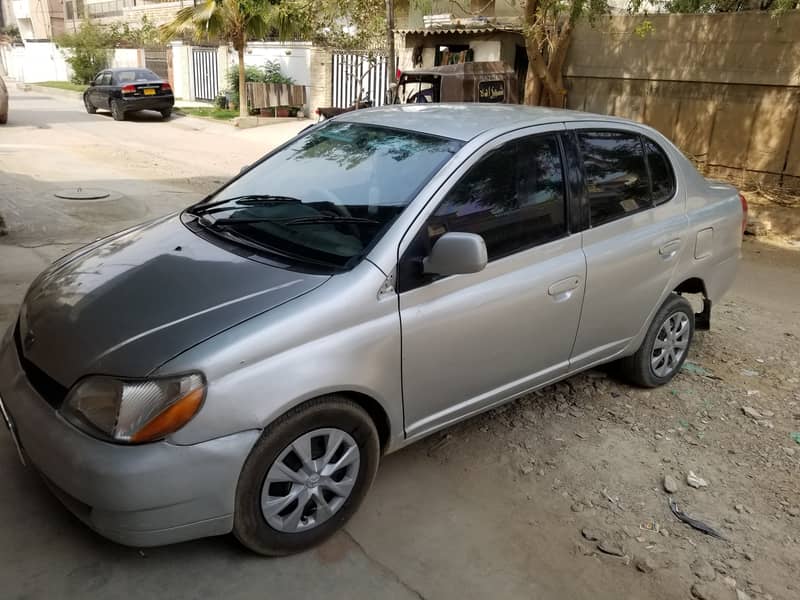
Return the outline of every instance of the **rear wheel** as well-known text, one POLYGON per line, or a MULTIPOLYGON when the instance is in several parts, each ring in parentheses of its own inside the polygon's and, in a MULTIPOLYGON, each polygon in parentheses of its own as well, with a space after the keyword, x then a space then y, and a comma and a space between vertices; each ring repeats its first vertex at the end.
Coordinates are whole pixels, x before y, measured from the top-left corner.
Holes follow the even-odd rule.
POLYGON ((166 120, 170 118, 172 112, 172 108, 165 108, 167 109, 162 109, 160 112, 161 115, 163 120, 166 120))
POLYGON ((125 118, 125 113, 122 106, 118 100, 112 100, 110 105, 112 117, 117 121, 123 121, 125 118))
POLYGON ((677 373, 686 359, 694 331, 694 314, 690 304, 685 298, 673 293, 664 303, 656 314, 640 347, 635 354, 620 361, 622 374, 633 383, 646 387, 655 387, 669 382, 677 373))
POLYGON ((275 556, 299 552, 320 543, 341 528, 358 508, 373 480, 378 466, 380 450, 378 434, 370 417, 360 406, 348 399, 335 396, 329 396, 314 400, 291 411, 266 428, 244 465, 237 488, 234 521, 234 533, 241 543, 257 553, 275 556))
POLYGON ((96 108, 90 101, 88 97, 84 95, 83 99, 84 103, 87 113, 91 114, 95 114, 97 109, 96 108))

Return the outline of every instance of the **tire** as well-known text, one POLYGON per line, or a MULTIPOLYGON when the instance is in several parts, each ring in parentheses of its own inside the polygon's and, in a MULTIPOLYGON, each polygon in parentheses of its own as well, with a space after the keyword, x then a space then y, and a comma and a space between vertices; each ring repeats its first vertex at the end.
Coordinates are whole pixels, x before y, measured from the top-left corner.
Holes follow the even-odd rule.
POLYGON ((269 556, 279 556, 299 552, 315 546, 332 535, 345 524, 358 508, 371 485, 378 467, 380 452, 379 436, 373 422, 364 409, 351 400, 336 396, 325 396, 311 401, 288 412, 266 428, 245 462, 237 484, 233 533, 242 544, 256 553, 269 556), (333 471, 322 468, 309 475, 294 447, 306 448, 315 465, 348 463, 343 467, 330 466, 333 471), (327 483, 349 489, 348 495, 333 495, 327 483), (323 513, 315 500, 324 493, 322 501, 329 510, 323 513), (287 465, 292 470, 291 481, 283 481, 287 465), (273 504, 272 508, 262 508, 262 499, 273 504))
POLYGON ((621 374, 632 383, 644 387, 651 388, 666 384, 679 372, 688 354, 694 332, 694 313, 690 304, 685 298, 673 293, 667 299, 655 315, 640 347, 634 355, 622 359, 619 363, 621 374))
POLYGON ((125 120, 125 113, 120 104, 118 100, 112 100, 110 104, 111 113, 113 118, 117 121, 121 121, 125 120))
POLYGON ((88 114, 95 114, 97 110, 95 106, 91 103, 87 96, 84 96, 83 99, 86 110, 88 114))
POLYGON ((172 108, 161 109, 160 113, 163 120, 168 120, 170 117, 172 112, 172 108))

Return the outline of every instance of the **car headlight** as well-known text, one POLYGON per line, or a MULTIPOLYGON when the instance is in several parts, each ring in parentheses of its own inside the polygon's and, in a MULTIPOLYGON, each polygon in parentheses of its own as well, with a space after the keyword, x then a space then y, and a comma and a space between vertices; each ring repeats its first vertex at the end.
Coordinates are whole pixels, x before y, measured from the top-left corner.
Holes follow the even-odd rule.
POLYGON ((100 433, 116 442, 139 443, 160 439, 184 426, 199 410, 204 399, 206 387, 204 377, 197 372, 180 376, 139 380, 125 379, 102 376, 90 376, 79 381, 70 391, 61 412, 73 424, 90 433, 100 433))

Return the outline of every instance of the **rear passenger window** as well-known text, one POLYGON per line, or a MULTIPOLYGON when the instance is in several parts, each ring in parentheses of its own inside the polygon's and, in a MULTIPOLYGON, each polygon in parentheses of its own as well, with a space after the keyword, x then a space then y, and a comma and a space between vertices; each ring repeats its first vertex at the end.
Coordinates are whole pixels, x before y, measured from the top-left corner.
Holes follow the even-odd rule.
POLYGON ((452 188, 428 222, 427 227, 431 245, 443 234, 450 231, 477 233, 485 239, 489 261, 555 239, 566 233, 566 224, 564 179, 558 142, 554 136, 537 136, 512 142, 492 152, 471 168, 465 176, 452 188))
POLYGON ((650 184, 641 141, 639 135, 623 132, 599 131, 577 133, 583 162, 590 209, 592 226, 603 224, 647 208, 651 206, 650 184))
POLYGON ((653 203, 657 205, 665 202, 671 199, 675 192, 675 176, 670 162, 663 150, 652 141, 646 138, 643 138, 644 147, 649 167, 652 184, 652 193, 653 203))

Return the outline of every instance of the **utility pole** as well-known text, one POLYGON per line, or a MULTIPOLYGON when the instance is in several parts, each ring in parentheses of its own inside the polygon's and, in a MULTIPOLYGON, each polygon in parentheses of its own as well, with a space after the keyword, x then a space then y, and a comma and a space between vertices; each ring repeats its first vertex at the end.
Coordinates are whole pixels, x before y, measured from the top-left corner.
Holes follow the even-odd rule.
POLYGON ((388 83, 391 84, 396 82, 396 63, 395 54, 394 31, 394 0, 385 0, 387 28, 386 34, 387 46, 387 61, 388 83))

